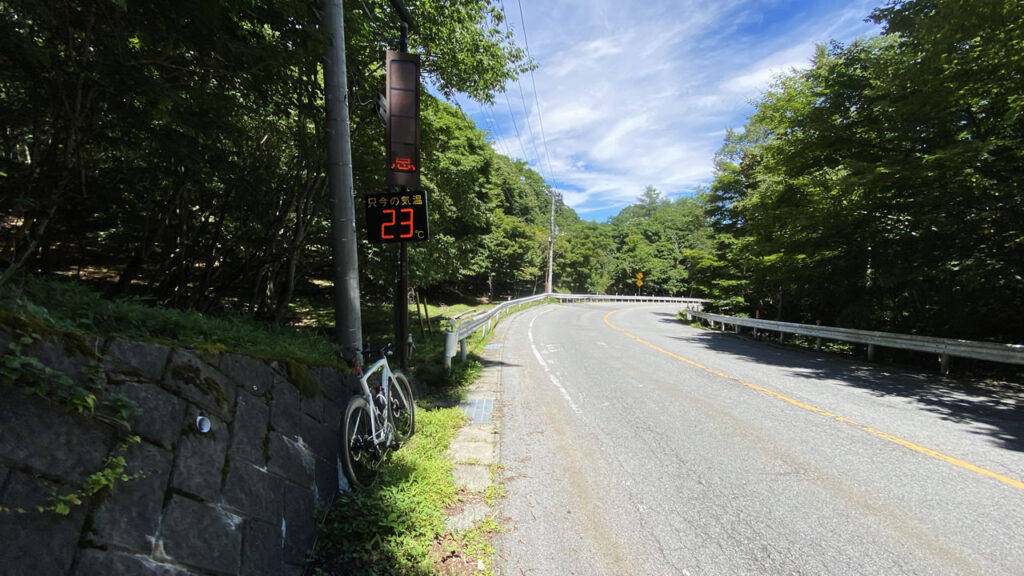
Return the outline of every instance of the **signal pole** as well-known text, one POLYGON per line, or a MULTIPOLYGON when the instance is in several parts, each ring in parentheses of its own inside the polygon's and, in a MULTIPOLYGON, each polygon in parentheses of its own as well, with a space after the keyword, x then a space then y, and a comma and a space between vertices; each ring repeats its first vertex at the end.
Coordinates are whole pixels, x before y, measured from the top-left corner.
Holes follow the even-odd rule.
MULTIPOLYGON (((406 339, 412 337, 409 329, 408 292, 408 281, 409 271, 407 242, 402 241, 400 245, 399 280, 398 293, 396 299, 396 313, 398 317, 396 335, 396 344, 400 350, 400 365, 403 371, 409 371, 409 347, 406 339)), ((411 19, 409 13, 402 0, 391 0, 392 5, 398 14, 401 21, 400 26, 400 52, 408 53, 408 35, 411 19)), ((421 167, 417 166, 417 170, 421 167)))

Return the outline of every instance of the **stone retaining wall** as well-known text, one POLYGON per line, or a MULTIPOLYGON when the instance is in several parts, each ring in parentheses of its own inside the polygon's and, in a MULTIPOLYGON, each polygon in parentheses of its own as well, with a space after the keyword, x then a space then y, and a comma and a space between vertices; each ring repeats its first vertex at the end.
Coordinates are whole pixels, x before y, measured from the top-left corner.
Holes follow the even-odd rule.
MULTIPOLYGON (((89 342, 101 355, 106 394, 115 392, 141 408, 141 415, 130 417, 131 432, 142 440, 125 446, 126 433, 102 417, 73 414, 57 402, 23 394, 17 385, 0 384, 0 506, 8 510, 0 511, 0 575, 290 575, 299 575, 315 537, 315 516, 327 508, 338 490, 337 439, 342 407, 359 384, 355 378, 327 368, 299 368, 311 378, 296 378, 308 393, 318 387, 323 393, 304 394, 287 378, 285 366, 231 354, 209 356, 187 349, 115 340, 89 342), (65 515, 34 510, 53 502, 53 495, 77 491, 89 475, 104 468, 107 457, 124 454, 127 474, 141 476, 102 490, 65 515), (204 435, 195 424, 200 415, 212 424, 204 435)), ((60 338, 45 338, 20 352, 79 380, 90 360, 67 353, 60 338)), ((0 328, 0 355, 9 350, 10 330, 0 328)))

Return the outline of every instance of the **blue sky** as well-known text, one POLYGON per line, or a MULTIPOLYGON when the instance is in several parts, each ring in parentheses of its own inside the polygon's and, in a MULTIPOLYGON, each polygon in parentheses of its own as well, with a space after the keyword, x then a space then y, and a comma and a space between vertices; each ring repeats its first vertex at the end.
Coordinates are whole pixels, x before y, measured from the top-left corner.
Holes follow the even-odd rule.
POLYGON ((779 73, 808 66, 817 44, 837 40, 845 43, 864 35, 879 33, 876 26, 863 20, 884 0, 785 1, 776 0, 503 0, 509 23, 521 47, 527 44, 538 69, 509 85, 491 108, 460 98, 461 108, 485 131, 497 152, 529 162, 583 219, 602 222, 633 202, 649 184, 671 198, 687 195, 713 179, 713 156, 721 146, 727 128, 741 128, 758 98, 779 73))

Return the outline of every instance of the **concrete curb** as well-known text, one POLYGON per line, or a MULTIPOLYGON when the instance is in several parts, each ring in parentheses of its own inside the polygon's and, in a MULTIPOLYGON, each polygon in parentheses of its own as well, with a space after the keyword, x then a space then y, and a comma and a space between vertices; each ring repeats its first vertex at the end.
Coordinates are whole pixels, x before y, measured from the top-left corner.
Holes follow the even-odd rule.
MULTIPOLYGON (((504 332, 499 325, 495 335, 479 356, 484 366, 482 373, 468 389, 466 400, 458 406, 467 414, 469 422, 459 430, 449 449, 449 455, 453 462, 453 473, 457 487, 473 495, 483 495, 494 482, 492 475, 493 466, 499 462, 500 450, 500 430, 495 418, 501 390, 501 365, 502 347, 500 334, 504 332)), ((447 520, 445 529, 454 532, 468 529, 489 516, 492 511, 486 503, 474 501, 466 506, 461 512, 447 520)))

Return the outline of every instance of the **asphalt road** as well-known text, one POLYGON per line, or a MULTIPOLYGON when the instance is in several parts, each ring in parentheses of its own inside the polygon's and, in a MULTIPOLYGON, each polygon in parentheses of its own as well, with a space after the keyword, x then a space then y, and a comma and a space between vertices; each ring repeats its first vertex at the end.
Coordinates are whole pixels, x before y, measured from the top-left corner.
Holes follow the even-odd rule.
POLYGON ((500 405, 502 477, 507 495, 500 509, 507 530, 497 538, 497 572, 503 575, 760 574, 1024 574, 1024 398, 1019 394, 982 390, 942 378, 779 347, 685 326, 674 318, 679 308, 669 305, 546 305, 511 317, 503 327, 500 405))

